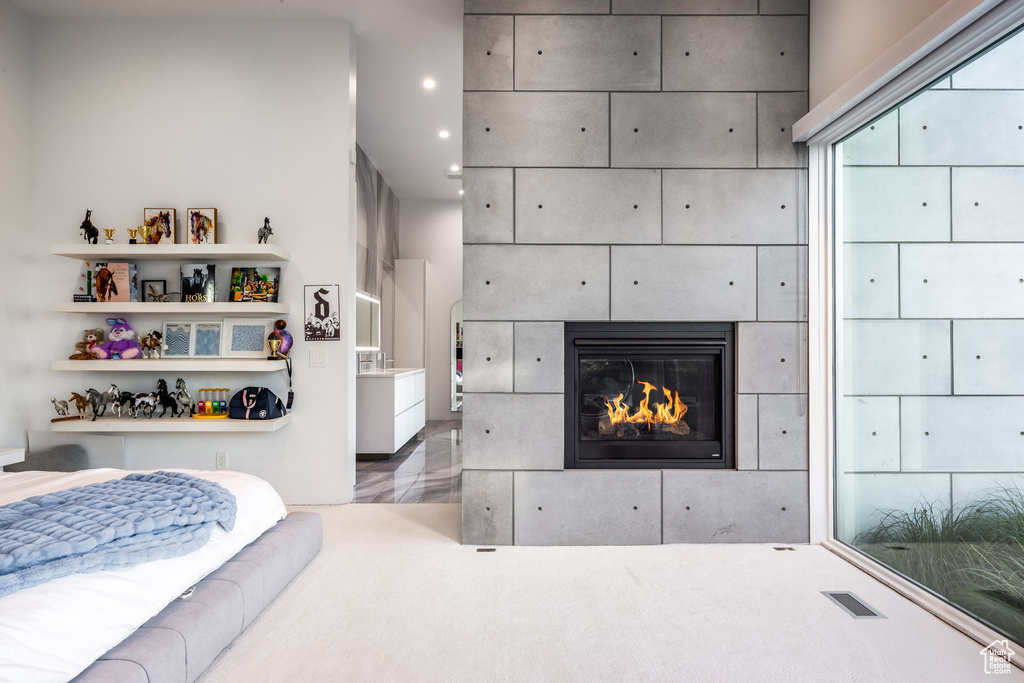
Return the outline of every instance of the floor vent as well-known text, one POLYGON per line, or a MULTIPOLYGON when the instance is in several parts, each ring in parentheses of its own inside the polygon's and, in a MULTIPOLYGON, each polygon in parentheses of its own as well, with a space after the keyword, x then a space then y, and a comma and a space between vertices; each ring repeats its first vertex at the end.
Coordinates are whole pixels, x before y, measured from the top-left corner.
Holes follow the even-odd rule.
POLYGON ((855 618, 887 618, 876 611, 850 592, 843 591, 839 592, 826 591, 822 591, 823 594, 855 618))
POLYGON ((476 552, 495 552, 497 548, 478 548, 477 547, 476 552))
POLYGON ((794 551, 796 550, 792 547, 773 547, 774 550, 779 551, 794 551))

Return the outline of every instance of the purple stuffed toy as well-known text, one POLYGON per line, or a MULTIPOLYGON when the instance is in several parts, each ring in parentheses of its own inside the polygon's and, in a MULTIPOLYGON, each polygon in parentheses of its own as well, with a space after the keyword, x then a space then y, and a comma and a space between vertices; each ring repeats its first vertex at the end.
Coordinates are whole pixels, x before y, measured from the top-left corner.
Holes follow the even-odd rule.
POLYGON ((140 355, 141 349, 135 339, 135 332, 123 318, 111 318, 106 321, 111 327, 107 343, 94 345, 90 350, 98 359, 131 359, 140 355))

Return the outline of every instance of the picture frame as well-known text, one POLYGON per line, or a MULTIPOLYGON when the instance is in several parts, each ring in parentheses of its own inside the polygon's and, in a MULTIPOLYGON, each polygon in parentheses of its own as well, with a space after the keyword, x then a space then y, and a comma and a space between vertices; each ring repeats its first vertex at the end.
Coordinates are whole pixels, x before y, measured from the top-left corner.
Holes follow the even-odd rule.
POLYGON ((341 341, 340 312, 340 285, 304 285, 304 333, 306 341, 341 341))
POLYGON ((274 318, 228 318, 223 321, 221 356, 229 358, 266 358, 269 354, 269 349, 267 343, 267 337, 274 328, 274 318))
POLYGON ((176 208, 145 208, 144 212, 143 227, 149 229, 144 239, 143 244, 177 244, 177 229, 176 208))
POLYGON ((168 299, 168 294, 166 290, 166 280, 143 280, 141 283, 141 294, 144 302, 148 303, 161 302, 166 302, 168 299))
POLYGON ((220 357, 222 348, 224 323, 220 321, 200 321, 193 324, 194 335, 193 356, 200 358, 211 358, 220 357))
POLYGON ((228 300, 235 302, 246 302, 277 303, 279 299, 281 267, 232 267, 228 290, 228 300))
POLYGON ((163 343, 168 347, 163 353, 163 358, 185 358, 194 356, 195 344, 195 322, 164 322, 162 330, 163 343))
POLYGON ((184 243, 196 245, 217 243, 217 208, 188 208, 186 215, 187 238, 184 243))

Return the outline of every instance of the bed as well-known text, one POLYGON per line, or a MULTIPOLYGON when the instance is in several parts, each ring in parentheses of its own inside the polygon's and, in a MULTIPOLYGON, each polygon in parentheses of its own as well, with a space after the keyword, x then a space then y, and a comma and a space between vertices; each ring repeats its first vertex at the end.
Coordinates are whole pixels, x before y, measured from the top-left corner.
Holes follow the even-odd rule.
MULTIPOLYGON (((308 513, 287 513, 279 495, 264 480, 241 472, 180 470, 221 484, 235 495, 238 509, 234 528, 229 533, 218 525, 205 546, 182 557, 153 561, 125 569, 70 575, 0 597, 0 681, 36 682, 63 681, 192 681, 229 642, 247 626, 319 549, 321 536, 319 516, 308 513), (194 588, 188 597, 178 597, 194 588)), ((0 474, 0 505, 48 492, 124 477, 125 470, 95 469, 68 473, 32 471, 0 474)))

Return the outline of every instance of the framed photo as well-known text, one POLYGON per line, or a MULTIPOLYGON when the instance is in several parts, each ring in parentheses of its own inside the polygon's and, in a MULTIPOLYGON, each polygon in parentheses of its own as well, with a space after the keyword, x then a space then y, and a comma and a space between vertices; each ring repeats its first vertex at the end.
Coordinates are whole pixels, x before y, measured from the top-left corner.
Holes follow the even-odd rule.
POLYGON ((304 285, 304 301, 305 315, 304 332, 306 341, 341 341, 340 316, 340 285, 304 285))
POLYGON ((163 357, 170 358, 180 358, 193 356, 195 347, 195 331, 193 322, 164 322, 162 331, 163 341, 168 347, 163 353, 163 357))
POLYGON ((143 229, 146 235, 141 235, 144 244, 173 244, 177 242, 176 209, 170 208, 145 208, 144 213, 143 229))
POLYGON ((193 323, 194 335, 194 351, 193 355, 196 357, 219 357, 221 354, 223 323, 219 321, 214 322, 204 321, 193 323))
POLYGON ((267 337, 274 328, 274 319, 270 318, 247 319, 243 318, 230 318, 224 320, 223 338, 221 348, 221 357, 266 358, 269 354, 267 337))
POLYGON ((166 280, 145 280, 141 282, 142 288, 143 301, 148 303, 153 302, 164 302, 168 301, 168 294, 166 290, 166 280))
POLYGON ((217 208, 188 208, 186 218, 188 234, 186 243, 195 245, 204 244, 217 244, 217 208))
POLYGON ((280 286, 280 267, 261 267, 244 268, 238 267, 232 268, 229 286, 229 301, 242 302, 252 302, 277 303, 280 286))

